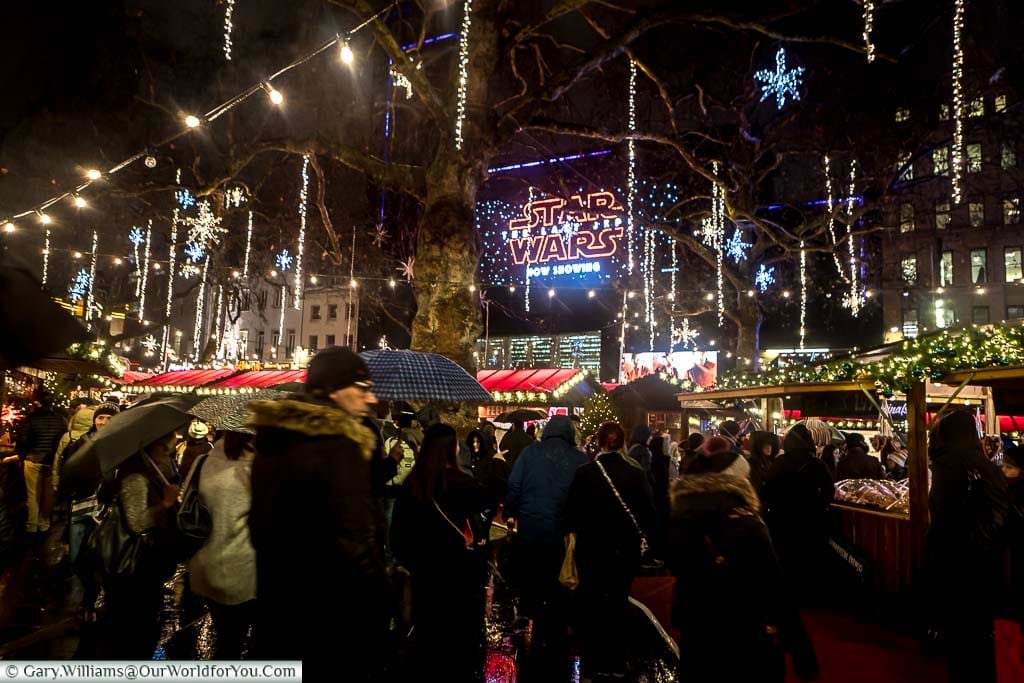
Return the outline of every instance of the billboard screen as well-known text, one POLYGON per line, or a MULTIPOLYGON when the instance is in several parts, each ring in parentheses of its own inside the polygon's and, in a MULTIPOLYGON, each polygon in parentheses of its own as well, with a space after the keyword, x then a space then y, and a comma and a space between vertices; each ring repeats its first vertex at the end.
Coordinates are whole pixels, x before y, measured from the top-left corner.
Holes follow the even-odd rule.
POLYGON ((626 383, 650 375, 666 372, 680 379, 689 379, 704 390, 715 386, 717 379, 717 351, 685 351, 671 353, 661 352, 626 353, 622 356, 620 364, 620 383, 626 383))

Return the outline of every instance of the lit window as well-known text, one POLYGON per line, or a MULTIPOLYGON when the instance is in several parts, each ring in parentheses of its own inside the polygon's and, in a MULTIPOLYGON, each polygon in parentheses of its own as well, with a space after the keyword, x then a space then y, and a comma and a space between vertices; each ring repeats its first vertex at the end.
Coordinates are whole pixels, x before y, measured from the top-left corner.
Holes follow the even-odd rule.
POLYGON ((955 310, 946 306, 944 301, 940 299, 935 301, 935 317, 936 327, 940 329, 954 327, 956 324, 956 317, 955 310))
POLYGON ((905 108, 900 108, 895 111, 895 121, 898 123, 906 122, 910 120, 910 110, 905 108))
POLYGON ((981 172, 982 168, 982 151, 980 142, 975 144, 969 144, 966 146, 967 158, 967 171, 973 173, 981 172))
POLYGON ((917 281, 917 258, 916 256, 904 258, 901 262, 901 277, 903 282, 908 285, 915 285, 917 281))
POLYGON ((1022 272, 1022 250, 1018 247, 1008 247, 1004 249, 1005 282, 1015 282, 1024 277, 1024 272, 1022 272))
POLYGON ((1005 171, 1016 167, 1016 156, 1014 148, 1012 144, 1003 143, 1001 146, 1001 166, 1005 171))
POLYGON ((939 117, 939 121, 946 121, 950 120, 950 108, 948 104, 944 103, 940 104, 939 117))
POLYGON ((1012 198, 1003 200, 1003 212, 1004 224, 1009 225, 1020 223, 1020 198, 1012 198))
POLYGON ((973 284, 979 284, 987 282, 987 253, 985 249, 978 249, 970 251, 971 265, 971 275, 973 284))
POLYGON ((932 151, 933 171, 933 175, 940 176, 949 175, 950 164, 949 163, 949 148, 944 146, 936 149, 932 151))
POLYGON ((900 180, 908 181, 914 179, 914 170, 912 160, 912 154, 909 152, 899 154, 896 166, 896 170, 900 180))
POLYGON ((982 96, 978 96, 978 97, 970 101, 968 105, 968 117, 979 117, 984 116, 984 100, 982 96))
POLYGON ((914 214, 914 208, 912 204, 908 203, 903 203, 900 207, 900 232, 903 233, 914 231, 915 227, 914 214))
POLYGON ((915 338, 918 334, 918 313, 916 309, 902 310, 902 328, 904 336, 908 338, 915 338))
POLYGON ((949 225, 951 216, 950 211, 950 206, 948 202, 937 202, 935 205, 935 225, 937 229, 942 230, 946 229, 949 225))
POLYGON ((984 217, 984 203, 969 203, 969 218, 970 226, 974 228, 979 228, 983 226, 985 218, 984 217))
POLYGON ((941 256, 940 269, 940 286, 944 287, 953 285, 953 251, 944 251, 941 256))
POLYGON ((1005 95, 996 95, 994 102, 994 108, 995 112, 1005 112, 1007 104, 1007 99, 1005 95))

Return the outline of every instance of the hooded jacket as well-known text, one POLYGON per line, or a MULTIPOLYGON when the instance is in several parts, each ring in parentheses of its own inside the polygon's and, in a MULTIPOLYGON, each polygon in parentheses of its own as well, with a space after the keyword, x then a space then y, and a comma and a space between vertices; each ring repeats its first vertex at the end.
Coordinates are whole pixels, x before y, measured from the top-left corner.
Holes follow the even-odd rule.
POLYGON ((755 490, 759 495, 773 463, 779 452, 779 437, 773 433, 761 431, 756 431, 751 434, 749 462, 750 466, 750 480, 755 490), (770 449, 767 455, 763 452, 766 447, 770 449))
POLYGON ((79 444, 78 441, 93 429, 93 407, 83 405, 79 407, 69 420, 67 430, 61 437, 57 446, 53 468, 52 482, 54 492, 58 491, 59 487, 61 466, 63 462, 79 444), (68 447, 74 445, 69 451, 68 447))
POLYGON ((768 531, 759 515, 760 501, 749 480, 721 472, 687 475, 673 484, 668 565, 677 579, 673 605, 673 624, 680 632, 680 680, 783 681, 785 677, 783 649, 793 652, 794 666, 801 677, 814 677, 818 664, 794 603, 788 598, 768 531), (768 627, 774 627, 781 637, 781 648, 774 643, 768 627))
POLYGON ((252 466, 252 505, 248 521, 252 545, 256 552, 259 640, 257 647, 260 657, 311 660, 349 655, 360 660, 384 637, 391 605, 383 555, 383 515, 372 489, 371 462, 377 445, 374 433, 356 418, 331 403, 303 396, 283 400, 250 402, 250 426, 255 429, 255 456, 252 466), (332 628, 325 628, 321 620, 327 620, 332 628))
POLYGON ((553 416, 546 426, 541 441, 523 450, 513 468, 508 483, 508 491, 505 503, 505 516, 517 519, 518 536, 525 541, 561 546, 565 532, 563 516, 564 503, 577 468, 588 462, 587 456, 575 447, 575 436, 571 421, 567 416, 553 416))
POLYGON ((652 454, 647 444, 652 435, 650 428, 644 424, 638 424, 631 430, 630 441, 630 448, 628 452, 629 457, 649 475, 652 467, 652 454))
POLYGON ((535 444, 537 442, 524 431, 522 423, 514 423, 512 431, 505 434, 500 443, 499 450, 507 451, 505 457, 510 466, 514 467, 523 450, 535 444))

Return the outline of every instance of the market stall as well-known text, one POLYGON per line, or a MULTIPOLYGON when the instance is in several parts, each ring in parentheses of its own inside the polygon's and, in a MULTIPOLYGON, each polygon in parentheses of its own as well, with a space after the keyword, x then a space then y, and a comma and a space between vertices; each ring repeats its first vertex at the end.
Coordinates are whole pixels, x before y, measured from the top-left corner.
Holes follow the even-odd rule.
POLYGON ((577 408, 581 408, 587 399, 595 393, 604 391, 600 384, 587 369, 503 369, 477 371, 477 381, 492 395, 493 401, 480 407, 479 416, 483 419, 491 419, 513 407, 535 409, 547 414, 568 414, 577 408))

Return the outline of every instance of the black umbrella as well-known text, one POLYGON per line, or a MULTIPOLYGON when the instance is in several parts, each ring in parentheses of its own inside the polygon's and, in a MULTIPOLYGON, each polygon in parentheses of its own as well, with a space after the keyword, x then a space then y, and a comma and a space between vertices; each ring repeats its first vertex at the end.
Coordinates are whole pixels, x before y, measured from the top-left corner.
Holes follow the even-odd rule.
POLYGON ((187 412, 203 398, 193 394, 187 394, 147 400, 113 416, 106 425, 76 450, 62 466, 61 479, 62 489, 66 484, 72 491, 96 489, 102 478, 107 477, 122 463, 148 445, 170 433, 187 425, 193 418, 187 412))
POLYGON ((493 422, 502 423, 522 423, 547 419, 547 415, 535 410, 523 409, 517 409, 503 413, 492 419, 493 422))
POLYGON ((76 342, 82 342, 90 337, 86 329, 42 291, 40 284, 28 267, 18 262, 5 251, 0 251, 0 329, 5 331, 0 337, 0 368, 9 368, 32 364, 37 359, 60 353, 76 342))

